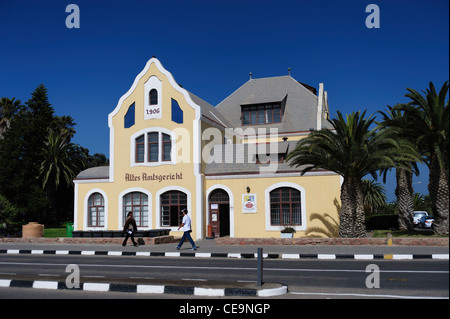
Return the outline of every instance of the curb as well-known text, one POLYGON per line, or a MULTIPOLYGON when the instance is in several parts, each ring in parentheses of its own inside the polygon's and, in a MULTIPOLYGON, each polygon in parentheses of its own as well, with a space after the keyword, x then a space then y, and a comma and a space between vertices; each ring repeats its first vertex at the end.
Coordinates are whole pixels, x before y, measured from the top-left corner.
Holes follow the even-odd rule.
MULTIPOLYGON (((11 249, 0 250, 0 254, 13 254, 54 255, 71 255, 126 256, 166 257, 184 257, 207 258, 244 258, 248 259, 257 258, 257 253, 202 253, 168 252, 116 251, 99 251, 59 250, 33 250, 11 249)), ((396 260, 430 259, 437 260, 449 260, 449 254, 286 254, 270 253, 268 254, 263 254, 263 258, 268 259, 294 259, 309 260, 313 259, 328 260, 350 260, 371 260, 375 259, 396 260)))
POLYGON ((263 297, 270 297, 282 295, 288 292, 287 286, 283 286, 275 288, 263 289, 222 288, 189 287, 181 286, 159 285, 131 284, 87 283, 80 283, 78 288, 68 288, 65 282, 35 280, 37 281, 6 279, 0 279, 0 287, 5 288, 31 288, 57 290, 74 290, 94 292, 123 292, 149 294, 176 294, 217 297, 232 296, 263 297))

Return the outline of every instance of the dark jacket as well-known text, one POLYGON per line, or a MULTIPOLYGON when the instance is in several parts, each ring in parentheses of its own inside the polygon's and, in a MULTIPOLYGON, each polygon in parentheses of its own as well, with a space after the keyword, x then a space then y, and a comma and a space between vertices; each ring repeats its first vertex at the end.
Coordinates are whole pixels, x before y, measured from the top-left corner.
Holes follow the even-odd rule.
POLYGON ((137 231, 137 228, 135 220, 133 217, 128 217, 126 220, 122 233, 123 234, 124 234, 129 230, 131 230, 133 234, 137 231))

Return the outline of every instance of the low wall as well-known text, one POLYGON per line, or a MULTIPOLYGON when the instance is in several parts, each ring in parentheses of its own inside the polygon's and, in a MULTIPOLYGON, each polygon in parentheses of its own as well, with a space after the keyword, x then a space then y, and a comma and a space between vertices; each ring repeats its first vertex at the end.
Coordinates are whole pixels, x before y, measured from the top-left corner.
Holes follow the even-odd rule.
MULTIPOLYGON (((120 245, 123 243, 124 237, 110 238, 90 238, 76 237, 72 238, 64 237, 58 238, 0 238, 0 243, 30 243, 53 244, 105 244, 120 245)), ((153 245, 171 243, 175 242, 174 236, 161 236, 157 237, 135 237, 135 240, 141 245, 153 245)), ((128 244, 130 244, 132 240, 128 239, 128 244)))
MULTIPOLYGON (((388 238, 232 238, 222 237, 215 240, 216 245, 363 245, 367 246, 388 245, 388 238)), ((392 238, 392 245, 397 246, 449 246, 449 237, 445 238, 392 238)))

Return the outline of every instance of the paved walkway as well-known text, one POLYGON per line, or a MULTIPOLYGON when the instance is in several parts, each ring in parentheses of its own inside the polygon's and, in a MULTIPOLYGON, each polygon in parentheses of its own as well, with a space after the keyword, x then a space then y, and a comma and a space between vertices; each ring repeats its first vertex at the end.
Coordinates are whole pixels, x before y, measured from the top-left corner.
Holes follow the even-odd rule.
POLYGON ((279 259, 284 255, 336 255, 406 255, 449 255, 449 247, 435 246, 358 246, 343 245, 341 246, 333 245, 268 245, 264 246, 248 245, 216 245, 214 238, 195 241, 198 247, 198 251, 192 251, 189 243, 185 242, 180 250, 176 249, 176 243, 153 245, 142 245, 135 247, 130 244, 125 247, 120 245, 102 244, 93 245, 91 244, 60 244, 0 243, 0 251, 13 250, 57 251, 113 252, 110 254, 125 252, 125 254, 134 253, 145 256, 149 253, 163 253, 169 256, 188 256, 195 253, 198 257, 211 257, 227 254, 234 254, 228 257, 238 257, 237 253, 247 255, 239 257, 249 257, 253 254, 256 254, 258 248, 263 248, 263 253, 269 255, 274 259, 277 254, 279 259), (206 254, 214 254, 210 256, 206 254))

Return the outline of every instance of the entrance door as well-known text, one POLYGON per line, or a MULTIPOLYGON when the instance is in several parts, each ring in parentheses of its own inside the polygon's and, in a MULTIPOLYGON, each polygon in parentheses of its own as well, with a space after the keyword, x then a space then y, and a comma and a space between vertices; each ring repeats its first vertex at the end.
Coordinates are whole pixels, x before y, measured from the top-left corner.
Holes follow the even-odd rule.
POLYGON ((212 226, 213 236, 217 238, 218 237, 229 236, 230 232, 229 197, 225 191, 221 189, 217 189, 212 192, 209 198, 209 210, 210 214, 209 218, 211 226, 212 226))

